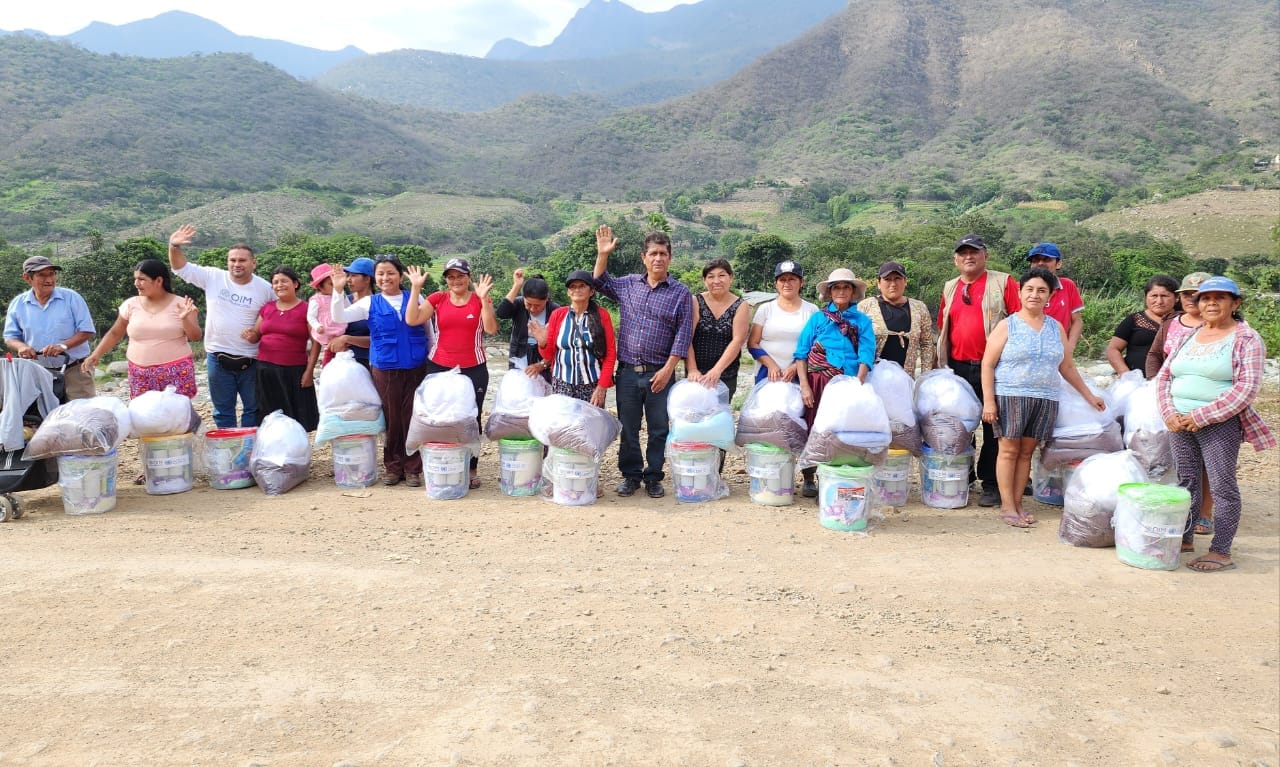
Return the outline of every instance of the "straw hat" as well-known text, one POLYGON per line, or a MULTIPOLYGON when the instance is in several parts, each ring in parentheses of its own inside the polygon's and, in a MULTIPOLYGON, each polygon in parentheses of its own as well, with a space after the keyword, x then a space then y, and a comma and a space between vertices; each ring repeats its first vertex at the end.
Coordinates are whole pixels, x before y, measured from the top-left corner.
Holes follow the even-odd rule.
POLYGON ((854 287, 854 296, 851 303, 855 304, 865 298, 866 282, 857 278, 849 268, 837 268, 830 273, 828 277, 817 285, 818 296, 825 304, 829 299, 828 287, 833 283, 842 282, 851 283, 854 287))

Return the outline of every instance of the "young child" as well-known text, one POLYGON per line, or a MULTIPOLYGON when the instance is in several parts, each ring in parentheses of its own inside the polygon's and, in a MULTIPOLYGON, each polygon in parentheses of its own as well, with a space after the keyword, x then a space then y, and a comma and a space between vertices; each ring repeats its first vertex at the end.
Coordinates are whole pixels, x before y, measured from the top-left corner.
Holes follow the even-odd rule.
POLYGON ((323 348, 322 365, 326 365, 334 356, 328 347, 329 343, 346 332, 347 324, 333 322, 331 318, 330 306, 333 291, 331 266, 325 262, 311 269, 311 287, 317 291, 308 301, 307 320, 313 340, 323 348))

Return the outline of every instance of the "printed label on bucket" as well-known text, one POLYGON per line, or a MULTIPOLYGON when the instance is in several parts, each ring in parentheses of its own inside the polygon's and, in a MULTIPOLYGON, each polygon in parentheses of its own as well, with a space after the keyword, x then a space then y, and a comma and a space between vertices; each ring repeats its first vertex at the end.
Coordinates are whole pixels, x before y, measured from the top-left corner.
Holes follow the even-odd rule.
POLYGON ((757 466, 747 465, 747 473, 749 477, 761 479, 772 479, 779 478, 782 474, 782 465, 766 466, 757 466))
POLYGON ((522 471, 531 468, 531 463, 528 461, 510 458, 502 458, 501 463, 502 469, 508 471, 522 471))
POLYGON ((424 461, 427 473, 436 474, 450 474, 463 472, 466 465, 466 461, 456 460, 437 460, 424 461))
POLYGON ((884 482, 895 482, 907 479, 909 472, 906 470, 882 470, 875 473, 875 478, 884 482))
POLYGON ((674 473, 678 473, 687 476, 709 476, 712 472, 712 466, 706 463, 694 463, 675 462, 673 466, 674 473))
POLYGON ((866 488, 864 487, 840 487, 836 488, 836 497, 838 502, 843 503, 860 503, 865 500, 866 494, 866 488))
POLYGON ((165 458, 163 457, 148 457, 146 461, 146 467, 155 469, 176 467, 189 465, 191 462, 190 454, 184 454, 178 456, 165 458))
POLYGON ((366 463, 366 456, 363 451, 348 453, 334 451, 333 456, 334 464, 345 465, 354 465, 366 463))
POLYGON ((594 466, 587 467, 583 467, 579 465, 565 465, 561 464, 556 466, 556 472, 559 479, 587 479, 595 477, 597 472, 594 466))
POLYGON ((1143 524, 1142 527, 1144 535, 1148 537, 1159 538, 1182 538, 1184 533, 1184 528, 1182 524, 1177 525, 1167 526, 1143 524))
POLYGON ((937 481, 956 481, 967 480, 968 473, 967 469, 929 469, 928 473, 929 479, 937 481))

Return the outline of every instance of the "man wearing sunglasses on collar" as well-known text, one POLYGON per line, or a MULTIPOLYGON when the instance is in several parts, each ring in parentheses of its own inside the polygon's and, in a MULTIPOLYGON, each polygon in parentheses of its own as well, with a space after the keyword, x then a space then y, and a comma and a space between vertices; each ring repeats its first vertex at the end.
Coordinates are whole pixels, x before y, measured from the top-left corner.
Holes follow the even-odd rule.
MULTIPOLYGON (((939 330, 936 363, 939 367, 946 365, 969 383, 980 401, 984 401, 981 380, 981 361, 985 352, 987 338, 999 321, 1021 309, 1017 281, 1010 274, 987 269, 988 251, 983 238, 976 234, 967 234, 957 242, 954 251, 954 260, 960 276, 945 283, 937 318, 939 330)), ((983 486, 979 506, 992 507, 1000 503, 995 470, 998 445, 991 424, 982 422, 983 439, 975 470, 971 471, 970 482, 975 478, 982 480, 983 486)))

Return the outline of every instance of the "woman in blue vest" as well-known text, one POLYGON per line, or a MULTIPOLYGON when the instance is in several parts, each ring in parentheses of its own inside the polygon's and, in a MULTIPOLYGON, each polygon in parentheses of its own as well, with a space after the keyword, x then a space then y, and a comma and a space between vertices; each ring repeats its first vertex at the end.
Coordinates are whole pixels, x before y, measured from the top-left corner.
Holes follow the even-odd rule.
POLYGON ((370 333, 370 361, 373 380, 380 397, 387 427, 384 450, 384 485, 395 485, 402 481, 410 487, 419 487, 422 481, 422 462, 420 453, 406 455, 405 443, 416 390, 424 378, 428 344, 425 323, 432 314, 430 305, 425 306, 413 325, 405 319, 409 301, 424 302, 418 292, 405 293, 400 289, 406 270, 395 255, 377 255, 375 259, 374 281, 381 292, 358 300, 348 308, 344 291, 348 275, 336 264, 333 269, 334 296, 330 309, 335 322, 352 322, 367 319, 370 333))

